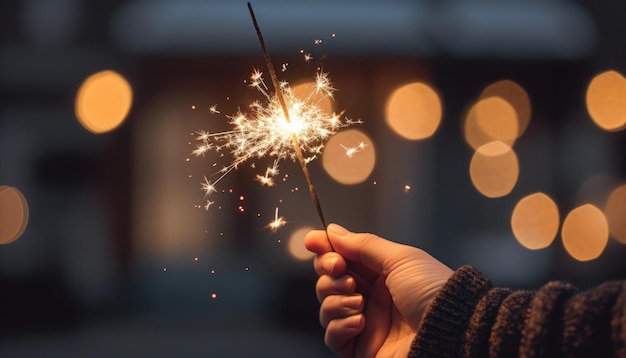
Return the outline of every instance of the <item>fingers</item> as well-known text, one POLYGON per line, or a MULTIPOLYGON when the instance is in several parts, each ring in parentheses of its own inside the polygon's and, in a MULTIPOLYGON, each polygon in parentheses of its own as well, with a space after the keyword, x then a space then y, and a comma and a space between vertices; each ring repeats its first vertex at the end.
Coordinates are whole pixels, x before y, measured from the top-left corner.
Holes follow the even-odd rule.
POLYGON ((335 295, 349 295, 354 293, 356 289, 356 283, 354 279, 350 276, 344 276, 337 278, 332 277, 327 275, 322 275, 318 280, 316 286, 316 291, 318 302, 322 303, 328 296, 335 295))
MULTIPOLYGON (((354 342, 353 338, 359 334, 365 327, 365 320, 362 312, 364 305, 363 295, 355 294, 356 286, 356 281, 352 276, 346 275, 336 277, 323 273, 319 278, 316 285, 316 291, 318 299, 321 304, 320 311, 320 323, 326 329, 325 340, 326 345, 332 350, 342 356, 349 356, 353 348, 354 342)), ((317 264, 321 267, 318 271, 322 272, 327 272, 322 260, 317 264)), ((328 253, 320 257, 331 255, 338 255, 335 253, 328 253)), ((335 272, 332 268, 329 272, 335 272)), ((341 262, 346 263, 342 259, 341 262)))
POLYGON ((346 274, 347 270, 347 264, 344 258, 340 255, 334 252, 329 252, 327 253, 321 254, 315 257, 314 262, 314 268, 318 276, 325 275, 330 275, 336 277, 346 274))
POLYGON ((330 295, 323 300, 320 310, 320 323, 325 329, 332 320, 343 318, 360 314, 362 312, 364 304, 363 296, 359 294, 353 294, 349 295, 330 295))
POLYGON ((324 340, 326 345, 332 350, 342 356, 352 356, 354 342, 353 338, 357 336, 362 331, 365 326, 365 318, 362 314, 358 314, 330 321, 327 327, 324 340))
POLYGON ((335 277, 339 277, 347 274, 354 278, 361 292, 366 292, 374 281, 378 278, 379 274, 374 272, 359 262, 347 262, 345 258, 336 252, 323 252, 323 250, 330 247, 325 231, 318 230, 316 231, 311 231, 307 237, 308 239, 309 248, 319 249, 318 254, 313 261, 314 269, 318 276, 329 275, 335 277))

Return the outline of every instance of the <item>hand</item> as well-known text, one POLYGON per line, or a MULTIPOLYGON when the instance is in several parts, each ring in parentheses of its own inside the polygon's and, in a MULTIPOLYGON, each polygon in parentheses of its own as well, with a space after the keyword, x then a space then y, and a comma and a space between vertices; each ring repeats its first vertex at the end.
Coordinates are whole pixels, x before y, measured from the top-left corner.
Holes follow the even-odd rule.
POLYGON ((350 232, 337 224, 330 224, 327 229, 310 231, 305 238, 305 245, 307 249, 317 254, 313 264, 318 277, 316 292, 320 304, 320 322, 326 330, 325 343, 332 350, 343 357, 407 357, 423 316, 430 303, 452 274, 452 270, 425 252, 414 247, 395 243, 371 234, 350 232))

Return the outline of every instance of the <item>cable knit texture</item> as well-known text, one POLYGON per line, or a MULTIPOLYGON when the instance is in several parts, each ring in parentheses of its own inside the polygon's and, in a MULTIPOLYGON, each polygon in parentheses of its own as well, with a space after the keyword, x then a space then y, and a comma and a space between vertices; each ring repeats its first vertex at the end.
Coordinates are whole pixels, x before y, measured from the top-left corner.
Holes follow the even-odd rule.
POLYGON ((626 357, 626 282, 609 282, 579 294, 571 284, 560 282, 550 282, 536 291, 513 290, 506 288, 493 288, 486 276, 470 266, 463 266, 457 270, 444 286, 427 311, 408 357, 553 357, 557 356, 572 357, 626 357))
POLYGON ((464 336, 468 326, 469 320, 472 315, 474 308, 483 295, 487 293, 491 286, 486 276, 469 266, 463 266, 456 271, 445 284, 442 290, 435 298, 426 313, 421 325, 416 339, 412 345, 409 357, 460 357, 463 349, 463 340, 459 338, 464 336))
POLYGON ((494 288, 487 293, 478 303, 470 321, 466 336, 467 338, 464 349, 464 355, 468 357, 484 357, 488 356, 489 348, 489 340, 481 340, 481 337, 488 337, 494 324, 499 308, 503 300, 511 294, 512 290, 505 288, 494 288))

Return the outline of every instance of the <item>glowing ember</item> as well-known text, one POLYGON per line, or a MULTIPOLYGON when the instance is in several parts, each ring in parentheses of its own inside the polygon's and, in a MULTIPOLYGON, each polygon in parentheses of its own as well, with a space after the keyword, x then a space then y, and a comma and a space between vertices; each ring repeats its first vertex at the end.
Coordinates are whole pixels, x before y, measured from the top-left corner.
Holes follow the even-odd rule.
MULTIPOLYGON (((287 121, 277 95, 270 95, 260 71, 253 71, 250 86, 256 88, 266 98, 266 102, 254 101, 249 105, 250 113, 239 112, 232 116, 227 116, 234 128, 230 131, 213 133, 202 130, 195 133, 198 144, 191 154, 197 157, 204 156, 207 151, 220 151, 226 149, 232 154, 233 161, 218 172, 218 178, 212 181, 205 176, 201 186, 207 199, 206 210, 214 203, 208 200, 209 195, 216 191, 215 185, 230 172, 244 162, 252 158, 260 158, 271 155, 276 158, 272 166, 267 168, 264 175, 258 174, 255 179, 263 185, 274 186, 273 177, 278 174, 278 160, 285 159, 298 160, 294 144, 294 136, 298 142, 307 163, 317 158, 324 146, 324 141, 340 128, 361 122, 360 120, 342 119, 340 114, 327 114, 317 104, 326 97, 331 98, 335 90, 327 74, 319 72, 316 77, 315 85, 306 98, 302 99, 294 95, 288 83, 281 81, 279 90, 285 101, 289 114, 290 121, 287 121)), ((365 144, 361 143, 358 147, 346 148, 346 154, 350 156, 364 148, 365 144)))
POLYGON ((278 212, 279 212, 278 207, 276 207, 275 212, 275 217, 273 221, 268 224, 268 228, 274 232, 275 232, 281 227, 285 225, 286 225, 287 221, 281 216, 280 218, 278 212))
POLYGON ((366 147, 366 144, 364 142, 360 142, 358 146, 354 147, 347 147, 342 144, 339 145, 345 150, 345 152, 346 156, 350 158, 351 158, 357 153, 362 150, 366 147))

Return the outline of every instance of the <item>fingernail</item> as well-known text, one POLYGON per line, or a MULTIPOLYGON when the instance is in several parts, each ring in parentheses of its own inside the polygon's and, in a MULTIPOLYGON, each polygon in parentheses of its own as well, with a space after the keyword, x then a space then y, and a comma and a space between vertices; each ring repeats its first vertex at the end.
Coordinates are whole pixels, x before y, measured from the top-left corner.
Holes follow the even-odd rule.
POLYGON ((355 310, 361 308, 362 302, 362 296, 360 295, 355 295, 351 296, 347 296, 342 299, 344 305, 348 308, 355 309, 355 310))
POLYGON ((345 228, 337 224, 335 224, 333 223, 328 226, 328 231, 331 232, 336 235, 341 236, 345 235, 346 234, 350 232, 345 228))
POLYGON ((329 273, 332 273, 336 264, 339 258, 333 257, 326 260, 325 259, 324 266, 323 264, 325 270, 329 273))

